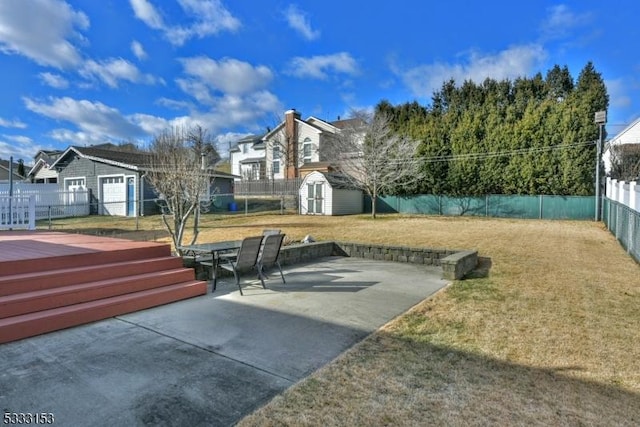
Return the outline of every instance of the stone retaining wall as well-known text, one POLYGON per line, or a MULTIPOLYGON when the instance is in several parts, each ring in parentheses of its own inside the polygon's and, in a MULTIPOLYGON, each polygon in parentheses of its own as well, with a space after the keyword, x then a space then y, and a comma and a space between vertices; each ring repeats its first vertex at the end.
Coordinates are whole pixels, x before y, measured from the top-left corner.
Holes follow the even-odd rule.
POLYGON ((335 242, 337 255, 349 256, 376 260, 440 266, 440 260, 452 254, 459 252, 458 250, 435 248, 425 248, 397 246, 390 246, 374 244, 369 244, 345 242, 335 242))
MULTIPOLYGON (((436 248, 424 248, 345 242, 324 241, 283 246, 279 258, 281 265, 288 265, 307 262, 320 258, 331 256, 345 256, 384 261, 388 261, 437 266, 443 266, 443 278, 450 280, 458 280, 477 266, 477 251, 470 251, 436 248)), ((208 270, 200 265, 188 265, 186 260, 184 266, 195 267, 197 277, 203 279, 208 278, 208 270)), ((227 270, 223 270, 218 273, 222 276, 230 274, 227 270)))
POLYGON ((458 280, 463 278, 466 274, 475 269, 478 263, 478 255, 477 251, 461 251, 445 257, 440 261, 443 269, 443 278, 449 280, 458 280))

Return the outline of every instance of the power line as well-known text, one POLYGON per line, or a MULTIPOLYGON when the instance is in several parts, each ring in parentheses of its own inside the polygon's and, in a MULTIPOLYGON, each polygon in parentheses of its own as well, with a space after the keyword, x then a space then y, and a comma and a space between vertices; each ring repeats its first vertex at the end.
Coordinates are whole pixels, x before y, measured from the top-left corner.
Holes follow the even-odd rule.
POLYGON ((489 152, 453 154, 434 156, 420 157, 408 160, 386 160, 387 164, 402 165, 410 163, 432 163, 467 160, 482 160, 499 157, 508 157, 520 155, 535 154, 573 148, 591 146, 597 143, 593 141, 585 142, 566 144, 560 144, 552 146, 523 148, 518 149, 489 152))

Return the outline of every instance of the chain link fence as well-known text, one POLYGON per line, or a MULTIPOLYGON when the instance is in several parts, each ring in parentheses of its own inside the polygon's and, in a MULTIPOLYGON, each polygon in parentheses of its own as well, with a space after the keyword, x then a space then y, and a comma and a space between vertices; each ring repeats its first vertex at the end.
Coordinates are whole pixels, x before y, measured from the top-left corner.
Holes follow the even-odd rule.
POLYGON ((616 238, 624 249, 638 262, 640 262, 640 213, 618 202, 605 198, 603 205, 603 220, 609 230, 616 238))

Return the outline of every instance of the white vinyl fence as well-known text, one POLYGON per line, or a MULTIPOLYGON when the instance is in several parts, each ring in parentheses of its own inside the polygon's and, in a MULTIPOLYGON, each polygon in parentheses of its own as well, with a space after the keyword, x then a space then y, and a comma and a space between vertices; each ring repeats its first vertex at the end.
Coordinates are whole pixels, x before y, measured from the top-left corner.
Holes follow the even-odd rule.
MULTIPOLYGON (((89 215, 90 209, 89 193, 88 190, 64 191, 60 190, 58 184, 38 184, 16 183, 13 188, 13 197, 26 197, 33 196, 35 207, 35 219, 38 220, 89 215)), ((2 206, 9 208, 9 184, 0 184, 0 197, 7 198, 2 202, 2 206)))
POLYGON ((637 212, 640 212, 640 185, 635 181, 630 182, 618 181, 613 179, 607 178, 606 187, 606 197, 627 207, 637 212))
POLYGON ((0 230, 15 229, 22 229, 35 230, 35 196, 0 196, 0 230))

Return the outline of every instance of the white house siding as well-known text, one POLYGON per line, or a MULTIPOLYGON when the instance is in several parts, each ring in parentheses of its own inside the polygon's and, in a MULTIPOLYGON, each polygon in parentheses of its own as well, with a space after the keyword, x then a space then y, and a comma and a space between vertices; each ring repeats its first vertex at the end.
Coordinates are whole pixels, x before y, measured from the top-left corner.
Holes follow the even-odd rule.
MULTIPOLYGON (((279 130, 266 141, 266 156, 265 154, 267 174, 270 178, 272 175, 274 179, 284 179, 286 166, 286 143, 286 134, 284 126, 279 130), (281 155, 279 173, 272 173, 273 160, 273 148, 274 144, 280 145, 281 155)), ((312 155, 311 162, 315 162, 319 161, 319 148, 321 143, 322 133, 319 129, 301 120, 296 120, 297 124, 298 134, 297 138, 298 146, 298 166, 303 166, 303 148, 305 139, 309 138, 312 145, 312 155)))
POLYGON ((640 144, 640 118, 639 118, 609 141, 606 148, 603 153, 602 158, 604 164, 605 172, 609 173, 611 169, 611 152, 610 147, 614 145, 631 144, 640 144))
MULTIPOLYGON (((262 148, 257 150, 253 148, 253 143, 248 143, 244 144, 240 144, 239 151, 234 151, 230 152, 231 169, 231 173, 234 175, 243 176, 243 166, 241 163, 243 160, 255 158, 264 158, 265 154, 265 150, 262 148), (243 152, 243 148, 242 145, 246 146, 246 152, 243 152)), ((240 180, 240 178, 235 178, 236 180, 240 180)), ((244 166, 248 168, 248 165, 244 165, 244 166)))
POLYGON ((306 139, 308 138, 311 145, 311 154, 312 156, 310 162, 315 162, 319 161, 319 156, 318 152, 320 144, 321 138, 321 132, 317 129, 301 121, 298 126, 298 135, 299 155, 299 159, 298 165, 302 167, 303 161, 303 147, 306 139))
POLYGON ((40 181, 44 183, 57 183, 58 173, 54 170, 52 170, 45 166, 42 166, 33 177, 35 182, 40 181))

